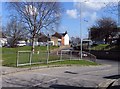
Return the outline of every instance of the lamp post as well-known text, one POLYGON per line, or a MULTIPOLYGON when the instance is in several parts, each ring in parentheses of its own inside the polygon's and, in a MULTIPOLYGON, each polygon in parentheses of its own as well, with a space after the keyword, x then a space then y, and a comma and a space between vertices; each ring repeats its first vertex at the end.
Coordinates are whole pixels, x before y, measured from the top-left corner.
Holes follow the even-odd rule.
POLYGON ((80 48, 80 57, 82 60, 82 26, 81 28, 82 24, 81 17, 82 19, 81 12, 81 6, 82 8, 81 3, 80 1, 80 36, 81 40, 80 43, 81 41, 80 48))
MULTIPOLYGON (((82 22, 81 17, 82 19, 82 13, 81 15, 82 11, 81 7, 82 9, 82 3, 81 5, 82 1, 81 0, 80 5, 80 36, 81 40, 80 51, 80 55, 81 53, 80 57, 82 60, 83 56, 82 58, 83 52, 82 54, 83 49, 82 51, 83 45, 82 33, 82 29, 81 25, 82 27, 82 22)), ((87 0, 83 2, 89 2, 87 0)))
POLYGON ((91 51, 91 47, 92 43, 91 38, 91 30, 89 28, 88 33, 89 31, 89 36, 88 36, 90 41, 89 48, 89 54, 91 51))

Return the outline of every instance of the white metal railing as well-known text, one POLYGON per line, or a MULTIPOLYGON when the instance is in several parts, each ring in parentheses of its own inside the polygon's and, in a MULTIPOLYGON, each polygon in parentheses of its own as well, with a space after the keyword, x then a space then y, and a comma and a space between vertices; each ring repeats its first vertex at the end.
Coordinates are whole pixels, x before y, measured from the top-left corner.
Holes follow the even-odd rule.
POLYGON ((20 53, 28 53, 28 55, 31 55, 31 51, 18 51, 17 54, 17 60, 16 61, 17 65, 16 63, 17 67, 20 66, 27 65, 31 65, 31 56, 29 56, 29 63, 25 63, 21 64, 19 63, 20 59, 20 53))
POLYGON ((17 52, 16 65, 18 67, 18 66, 32 65, 32 64, 40 64, 40 63, 45 63, 47 60, 46 60, 47 59, 47 52, 42 52, 41 53, 37 51, 36 52, 32 52, 32 51, 19 51, 17 52), (43 53, 44 53, 45 55, 44 55, 45 58, 44 58, 45 60, 43 61, 40 60, 43 58, 43 53), (41 54, 41 57, 40 57, 40 54, 41 54), (37 56, 37 59, 36 56, 37 56), (24 60, 22 61, 22 60, 24 60), (42 57, 42 58, 41 57, 42 57), (25 61, 26 60, 26 61, 25 61), (35 61, 36 60, 36 61, 35 61), (23 62, 24 61, 24 62, 23 62))
MULTIPOLYGON (((60 56, 60 60, 68 59, 71 60, 80 60, 81 58, 81 52, 80 51, 72 50, 61 50, 60 54, 59 52, 60 56)), ((82 54, 82 59, 88 59, 88 60, 96 62, 96 56, 88 52, 83 51, 82 54)))
MULTIPOLYGON (((60 51, 59 51, 55 53, 50 53, 49 51, 45 52, 39 52, 37 51, 33 53, 32 51, 19 51, 17 52, 17 56, 16 63, 17 67, 20 66, 30 65, 35 64, 45 63, 48 64, 48 63, 61 61, 68 60, 81 60, 81 56, 80 52, 81 53, 80 51, 70 50, 62 50, 60 51)), ((96 61, 96 56, 95 56, 92 54, 88 52, 83 51, 82 54, 82 59, 86 59, 85 58, 91 61, 97 62, 96 61)))

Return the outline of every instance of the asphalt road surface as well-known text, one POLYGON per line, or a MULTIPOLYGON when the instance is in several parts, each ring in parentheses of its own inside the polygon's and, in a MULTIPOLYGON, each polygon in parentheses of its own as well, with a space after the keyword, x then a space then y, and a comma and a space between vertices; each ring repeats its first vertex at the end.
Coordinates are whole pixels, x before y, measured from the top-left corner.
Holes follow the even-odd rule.
POLYGON ((54 67, 48 68, 38 69, 27 71, 23 71, 15 73, 4 75, 2 77, 2 87, 21 87, 21 89, 26 87, 26 89, 33 89, 31 88, 38 89, 44 88, 47 89, 81 89, 94 89, 99 86, 100 86, 101 83, 103 83, 108 80, 119 79, 118 68, 118 62, 113 61, 97 60, 97 62, 103 64, 99 66, 76 66, 58 67, 54 67))

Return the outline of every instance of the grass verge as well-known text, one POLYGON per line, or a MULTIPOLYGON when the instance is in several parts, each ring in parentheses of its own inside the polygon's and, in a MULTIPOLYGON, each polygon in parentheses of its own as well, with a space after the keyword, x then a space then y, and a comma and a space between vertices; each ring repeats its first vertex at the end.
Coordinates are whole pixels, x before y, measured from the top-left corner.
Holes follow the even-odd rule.
MULTIPOLYGON (((5 66, 11 67, 15 67, 16 65, 17 51, 30 51, 31 50, 31 46, 26 46, 22 47, 12 48, 7 48, 3 47, 2 50, 2 65, 5 66)), ((46 54, 47 50, 47 47, 45 46, 37 46, 36 48, 35 46, 35 51, 39 51, 41 53, 39 55, 35 53, 32 57, 34 59, 33 62, 46 61, 47 53, 46 54)), ((19 59, 21 60, 18 62, 22 63, 26 63, 25 62, 27 63, 29 60, 29 53, 23 53, 19 54, 21 55, 19 59)), ((55 46, 51 46, 50 49, 51 50, 57 49, 59 47, 55 46)))
MULTIPOLYGON (((41 64, 36 64, 29 66, 22 66, 25 67, 39 66, 43 66, 56 65, 80 65, 85 66, 94 65, 98 65, 97 63, 88 61, 86 60, 68 60, 56 62, 51 62, 53 63, 46 64, 47 55, 46 50, 47 52, 47 48, 44 46, 40 46, 42 47, 36 47, 35 49, 38 51, 40 51, 40 54, 34 54, 32 57, 33 61, 32 59, 33 64, 35 62, 45 62, 41 64)), ((31 47, 29 46, 24 46, 26 47, 11 48, 3 48, 2 51, 2 61, 3 59, 2 65, 5 66, 12 67, 16 67, 16 61, 17 55, 17 51, 22 51, 22 50, 26 51, 24 50, 28 51, 29 50, 30 52, 31 47)), ((29 53, 22 53, 20 57, 19 63, 29 63, 29 53)), ((50 55, 49 57, 49 61, 60 60, 60 56, 56 55, 52 54, 54 55, 50 55)), ((51 46, 50 50, 51 49, 52 50, 58 48, 57 46, 51 46)))
POLYGON ((47 67, 52 66, 96 66, 101 65, 94 62, 86 60, 63 60, 65 61, 53 62, 46 64, 36 64, 29 66, 19 66, 19 68, 27 68, 32 67, 45 66, 47 67))
POLYGON ((100 44, 95 46, 94 46, 89 49, 94 50, 105 50, 107 46, 108 48, 109 44, 100 44))

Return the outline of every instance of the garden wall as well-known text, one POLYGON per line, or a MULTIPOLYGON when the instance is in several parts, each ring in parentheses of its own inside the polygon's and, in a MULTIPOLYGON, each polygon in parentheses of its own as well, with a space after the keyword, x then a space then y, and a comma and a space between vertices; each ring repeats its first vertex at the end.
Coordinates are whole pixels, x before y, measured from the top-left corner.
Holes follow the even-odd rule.
POLYGON ((120 51, 99 51, 91 50, 90 53, 91 53, 97 57, 97 59, 102 59, 111 60, 120 61, 120 51))

